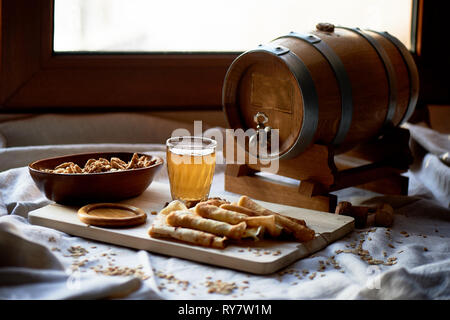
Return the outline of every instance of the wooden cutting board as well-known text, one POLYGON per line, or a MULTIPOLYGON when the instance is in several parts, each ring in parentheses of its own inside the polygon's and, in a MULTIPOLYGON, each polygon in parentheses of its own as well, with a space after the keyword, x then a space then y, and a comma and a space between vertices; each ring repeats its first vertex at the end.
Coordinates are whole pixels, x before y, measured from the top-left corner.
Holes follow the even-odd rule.
MULTIPOLYGON (((224 249, 205 248, 184 243, 174 240, 167 240, 151 238, 147 232, 155 217, 150 211, 159 211, 165 203, 171 200, 169 186, 162 183, 154 182, 141 196, 121 202, 141 208, 147 212, 147 220, 145 224, 134 227, 115 229, 89 226, 79 220, 77 216, 78 207, 70 207, 57 204, 52 204, 30 212, 29 221, 33 224, 51 228, 73 235, 113 244, 191 260, 199 262, 243 271, 258 274, 269 274, 277 271, 300 259, 320 250, 350 232, 354 229, 354 219, 350 217, 260 201, 256 201, 268 209, 293 217, 304 219, 309 227, 316 231, 316 238, 306 243, 301 243, 290 241, 265 240, 260 242, 246 241, 241 244, 231 244, 224 249)), ((240 195, 234 197, 224 196, 228 201, 236 201, 240 195)))

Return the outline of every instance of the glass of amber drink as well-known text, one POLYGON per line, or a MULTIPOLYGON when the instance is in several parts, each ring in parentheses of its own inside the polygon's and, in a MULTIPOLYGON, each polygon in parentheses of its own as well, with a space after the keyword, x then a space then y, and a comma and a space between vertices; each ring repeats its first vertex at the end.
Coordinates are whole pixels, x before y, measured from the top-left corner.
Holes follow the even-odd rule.
POLYGON ((208 198, 215 168, 216 158, 215 150, 217 145, 216 141, 208 138, 193 136, 170 137, 166 143, 167 161, 167 165, 171 194, 173 200, 179 200, 184 202, 195 203, 204 200, 208 198))

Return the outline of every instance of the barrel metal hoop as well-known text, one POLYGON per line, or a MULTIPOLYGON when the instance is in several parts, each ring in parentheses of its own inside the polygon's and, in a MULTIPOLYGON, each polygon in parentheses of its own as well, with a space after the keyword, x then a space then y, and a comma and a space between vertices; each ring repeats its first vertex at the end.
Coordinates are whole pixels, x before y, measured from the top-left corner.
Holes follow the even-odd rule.
POLYGON ((353 104, 351 83, 344 65, 339 57, 329 45, 318 37, 311 34, 302 34, 294 32, 290 32, 289 34, 279 38, 293 37, 307 42, 314 46, 328 62, 332 69, 336 77, 340 91, 341 97, 341 117, 339 127, 332 143, 338 145, 343 142, 350 128, 353 112, 353 104))
POLYGON ((283 46, 278 46, 274 47, 269 45, 260 44, 258 47, 258 49, 252 50, 249 51, 267 51, 275 55, 280 56, 289 52, 290 50, 287 48, 283 46))
POLYGON ((317 130, 319 117, 319 111, 318 96, 313 79, 307 67, 301 59, 291 51, 289 53, 279 57, 286 62, 286 64, 296 79, 301 91, 303 102, 303 111, 302 126, 299 134, 293 146, 284 154, 280 155, 280 159, 288 159, 296 157, 304 151, 312 142, 317 130))
POLYGON ((358 28, 352 28, 339 26, 335 28, 345 29, 353 32, 358 34, 362 37, 366 39, 375 50, 378 55, 382 61, 384 66, 385 71, 387 76, 389 88, 389 98, 388 109, 383 125, 383 130, 388 129, 393 126, 392 121, 393 117, 394 117, 397 104, 397 82, 394 68, 386 52, 382 46, 371 36, 362 30, 358 28))
POLYGON ((406 65, 410 81, 410 95, 408 104, 407 109, 399 124, 406 122, 412 114, 418 101, 419 89, 418 73, 416 65, 408 49, 404 46, 402 42, 387 32, 382 32, 371 30, 369 30, 380 35, 391 41, 400 53, 403 60, 406 65))

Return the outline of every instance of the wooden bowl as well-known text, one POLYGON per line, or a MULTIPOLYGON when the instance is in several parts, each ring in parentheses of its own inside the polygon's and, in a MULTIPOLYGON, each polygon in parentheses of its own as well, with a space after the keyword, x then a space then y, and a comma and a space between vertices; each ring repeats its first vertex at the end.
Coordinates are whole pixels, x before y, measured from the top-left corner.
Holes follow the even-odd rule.
MULTIPOLYGON (((128 163, 134 153, 126 152, 100 152, 96 153, 75 154, 39 160, 32 163, 28 166, 30 174, 38 187, 46 196, 49 199, 62 204, 84 204, 96 202, 113 202, 137 196, 141 194, 148 188, 157 172, 161 169, 164 160, 160 157, 152 156, 158 160, 154 165, 147 167, 120 171, 96 173, 84 173, 70 174, 52 173, 41 171, 44 169, 54 169, 56 166, 65 162, 73 162, 83 168, 87 160, 94 159, 105 158, 109 160, 113 157, 117 157, 128 163)), ((144 154, 137 153, 140 156, 144 154)))

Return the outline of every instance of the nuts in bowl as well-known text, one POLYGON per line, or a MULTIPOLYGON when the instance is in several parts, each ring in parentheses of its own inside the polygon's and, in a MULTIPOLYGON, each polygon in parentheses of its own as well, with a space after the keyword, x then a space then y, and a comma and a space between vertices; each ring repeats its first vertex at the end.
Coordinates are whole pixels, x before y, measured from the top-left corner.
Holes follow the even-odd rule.
POLYGON ((121 152, 102 152, 100 153, 92 153, 69 155, 60 157, 44 159, 29 164, 29 172, 38 187, 49 199, 61 204, 79 204, 104 201, 116 201, 137 196, 144 192, 151 183, 155 175, 163 165, 163 158, 139 153, 121 152))
POLYGON ((73 162, 65 162, 56 166, 54 169, 41 169, 45 172, 54 173, 64 173, 68 174, 83 173, 88 173, 111 172, 123 170, 128 170, 140 168, 148 167, 156 163, 157 159, 147 155, 142 155, 140 156, 136 153, 134 153, 131 159, 128 163, 117 157, 113 157, 109 160, 102 158, 96 159, 90 158, 85 164, 83 168, 82 168, 77 164, 73 162))

